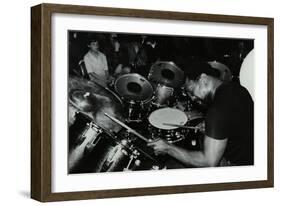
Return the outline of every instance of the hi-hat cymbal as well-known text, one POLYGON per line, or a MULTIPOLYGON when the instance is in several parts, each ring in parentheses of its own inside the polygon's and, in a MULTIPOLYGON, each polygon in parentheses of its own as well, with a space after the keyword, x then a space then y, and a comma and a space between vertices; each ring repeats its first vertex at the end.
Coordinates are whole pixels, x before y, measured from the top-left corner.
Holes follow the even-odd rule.
POLYGON ((148 77, 149 80, 152 81, 162 84, 166 86, 176 88, 180 86, 184 83, 184 73, 175 63, 171 62, 161 61, 159 61, 157 62, 151 66, 151 69, 149 74, 148 77))
POLYGON ((141 101, 145 101, 150 99, 152 97, 153 93, 153 88, 151 84, 143 77, 138 74, 134 73, 132 74, 126 74, 121 76, 116 80, 115 85, 115 91, 122 97, 127 100, 141 101))
POLYGON ((78 78, 74 78, 70 77, 69 80, 69 103, 77 109, 77 111, 81 112, 87 115, 92 118, 95 123, 103 128, 110 130, 117 131, 121 128, 119 125, 113 123, 109 118, 104 115, 105 112, 110 114, 115 117, 118 117, 119 119, 123 119, 123 107, 122 102, 114 92, 94 82, 78 78))
POLYGON ((90 91, 78 89, 73 89, 69 95, 69 100, 71 104, 81 111, 87 113, 89 112, 90 113, 94 111, 95 110, 100 109, 102 103, 109 102, 110 102, 110 99, 107 97, 96 94, 90 91))

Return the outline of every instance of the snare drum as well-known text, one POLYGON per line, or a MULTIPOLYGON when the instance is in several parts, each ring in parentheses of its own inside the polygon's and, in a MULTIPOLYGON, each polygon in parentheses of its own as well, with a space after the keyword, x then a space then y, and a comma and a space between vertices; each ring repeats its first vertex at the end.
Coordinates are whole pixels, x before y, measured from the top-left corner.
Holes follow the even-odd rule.
POLYGON ((185 113, 177 109, 166 107, 168 108, 165 108, 159 109, 151 113, 148 120, 149 120, 149 128, 148 128, 151 134, 153 139, 162 138, 167 140, 168 142, 173 143, 183 140, 186 137, 188 130, 184 128, 182 128, 178 126, 171 126, 166 124, 182 125, 182 126, 186 125, 188 119, 185 113))

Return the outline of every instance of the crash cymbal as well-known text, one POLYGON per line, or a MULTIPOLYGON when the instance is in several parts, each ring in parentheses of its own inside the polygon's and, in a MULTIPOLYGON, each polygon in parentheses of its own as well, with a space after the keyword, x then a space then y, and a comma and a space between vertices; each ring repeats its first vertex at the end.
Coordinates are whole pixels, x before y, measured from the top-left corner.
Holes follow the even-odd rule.
POLYGON ((126 74, 121 76, 116 80, 115 85, 115 91, 123 98, 127 100, 141 101, 145 101, 150 99, 152 97, 153 93, 153 88, 151 84, 142 76, 138 74, 134 73, 132 74, 126 74))
POLYGON ((148 77, 149 80, 155 82, 162 84, 166 86, 176 88, 182 85, 184 81, 184 73, 176 64, 172 62, 159 61, 157 62, 151 66, 151 69, 149 74, 148 77))
POLYGON ((70 103, 78 109, 83 112, 90 113, 97 109, 101 109, 97 107, 102 105, 99 104, 104 103, 109 101, 111 100, 107 97, 102 96, 97 94, 95 94, 90 91, 78 89, 75 89, 71 91, 69 95, 69 99, 70 103))
POLYGON ((112 122, 109 118, 104 115, 104 113, 108 113, 115 117, 120 118, 118 119, 123 119, 123 106, 122 102, 118 96, 113 92, 107 88, 100 85, 94 82, 74 77, 75 78, 69 77, 69 104, 77 109, 77 112, 81 112, 87 115, 92 118, 95 123, 103 128, 115 131, 120 129, 120 126, 112 122))

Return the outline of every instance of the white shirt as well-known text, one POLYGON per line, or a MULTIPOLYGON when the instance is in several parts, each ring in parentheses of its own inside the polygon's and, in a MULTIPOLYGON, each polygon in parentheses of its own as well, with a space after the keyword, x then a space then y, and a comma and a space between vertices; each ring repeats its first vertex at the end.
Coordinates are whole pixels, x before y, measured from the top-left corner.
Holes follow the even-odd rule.
POLYGON ((90 74, 91 73, 93 73, 97 75, 103 79, 107 79, 106 72, 108 69, 107 61, 106 57, 103 53, 99 52, 95 55, 93 54, 89 51, 84 57, 84 60, 87 72, 90 74))

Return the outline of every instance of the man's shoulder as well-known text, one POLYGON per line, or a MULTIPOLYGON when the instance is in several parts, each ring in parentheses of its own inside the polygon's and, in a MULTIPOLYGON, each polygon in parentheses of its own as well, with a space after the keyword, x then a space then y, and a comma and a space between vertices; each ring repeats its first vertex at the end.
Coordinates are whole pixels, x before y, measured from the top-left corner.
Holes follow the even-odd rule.
POLYGON ((224 93, 231 92, 229 93, 237 92, 238 92, 238 93, 247 91, 248 90, 244 87, 238 82, 234 82, 230 81, 231 82, 224 82, 219 88, 220 92, 226 92, 224 93))
POLYGON ((98 55, 103 58, 106 58, 105 54, 100 51, 98 51, 98 55))
POLYGON ((234 102, 244 102, 244 103, 248 102, 252 102, 252 98, 250 94, 246 88, 241 85, 237 82, 228 82, 230 83, 226 83, 217 96, 220 101, 223 99, 224 102, 228 102, 230 104, 235 100, 234 102))
POLYGON ((91 54, 89 50, 84 56, 84 60, 86 57, 86 59, 90 58, 91 54))

